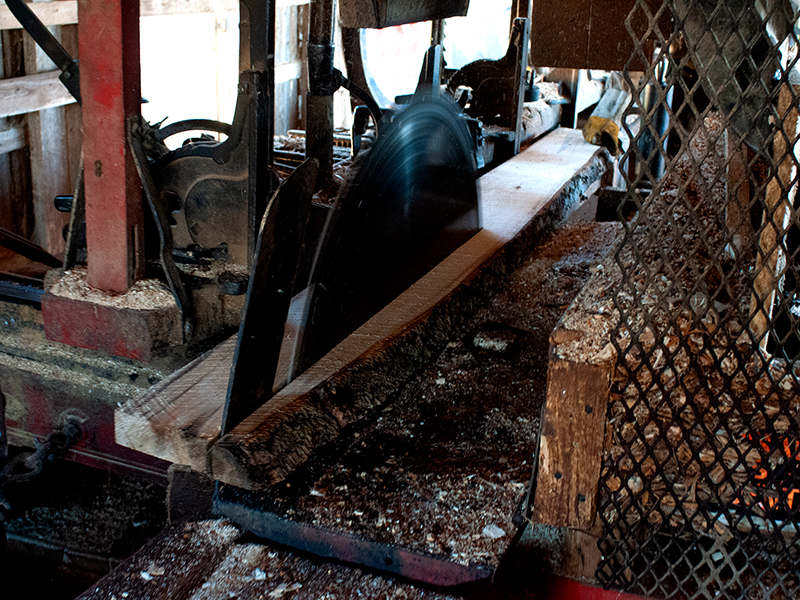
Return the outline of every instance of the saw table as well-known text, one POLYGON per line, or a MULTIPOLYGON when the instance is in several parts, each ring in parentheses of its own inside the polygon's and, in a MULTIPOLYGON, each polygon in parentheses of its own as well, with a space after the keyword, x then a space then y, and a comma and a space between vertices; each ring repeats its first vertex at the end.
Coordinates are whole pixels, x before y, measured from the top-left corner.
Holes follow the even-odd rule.
MULTIPOLYGON (((428 440, 439 429, 455 436, 441 441, 455 452, 460 428, 470 422, 446 423, 422 415, 427 403, 419 397, 436 398, 438 376, 415 391, 399 392, 410 376, 432 363, 443 349, 451 355, 439 360, 462 360, 451 354, 473 350, 447 348, 482 303, 503 288, 511 271, 529 256, 530 248, 580 203, 583 192, 607 171, 606 153, 584 142, 579 131, 563 129, 554 132, 480 179, 483 229, 418 282, 229 433, 219 437, 233 351, 233 341, 227 341, 116 411, 117 443, 174 463, 185 464, 228 485, 217 496, 217 509, 285 545, 304 538, 310 551, 324 554, 326 547, 359 563, 431 581, 450 584, 489 577, 513 536, 510 518, 520 503, 531 467, 538 420, 534 406, 510 408, 491 391, 492 381, 465 389, 452 401, 489 428, 486 449, 498 440, 493 432, 501 430, 528 445, 527 453, 507 453, 516 461, 507 479, 495 481, 494 472, 480 467, 481 438, 471 438, 474 450, 450 483, 436 488, 428 470, 412 481, 401 473, 407 469, 404 447, 415 447, 414 434, 428 440), (437 516, 431 506, 447 507, 447 487, 457 484, 496 504, 494 521, 484 523, 432 576, 428 555, 447 553, 436 546, 435 521, 453 523, 453 514, 437 516), (430 527, 416 543, 397 546, 387 555, 386 542, 398 535, 398 518, 390 512, 408 504, 432 513, 430 527), (372 502, 382 493, 378 480, 385 479, 388 486, 402 484, 415 499, 396 497, 397 507, 362 507, 348 500, 369 477, 377 487, 372 502), (356 440, 354 453, 341 465, 331 464, 310 476, 317 458, 346 439, 356 440), (302 502, 324 506, 327 499, 353 513, 332 519, 302 502), (410 411, 404 425, 389 416, 404 405, 410 411), (293 480, 306 494, 279 495, 275 490, 291 488, 293 480), (375 411, 388 400, 400 397, 383 417, 375 411), (266 490, 267 496, 248 496, 244 490, 266 490), (338 526, 332 537, 318 526, 338 526), (363 439, 351 437, 367 423, 363 439), (478 541, 486 547, 476 553, 471 541, 478 541), (362 460, 377 461, 359 470, 362 460), (509 417, 509 424, 491 421, 509 417)), ((524 378, 502 360, 490 369, 515 392, 501 397, 527 399, 524 378)), ((451 463, 434 453, 422 459, 433 472, 451 463)), ((465 368, 473 379, 482 379, 484 364, 465 368)), ((600 236, 593 242, 599 254, 609 245, 611 238, 600 236)), ((562 244, 564 253, 577 238, 572 235, 562 244)), ((522 329, 512 325, 510 346, 522 329)), ((496 334, 486 322, 488 345, 496 334)), ((543 309, 523 304, 530 313, 543 309)), ((536 286, 547 284, 547 274, 536 286)))

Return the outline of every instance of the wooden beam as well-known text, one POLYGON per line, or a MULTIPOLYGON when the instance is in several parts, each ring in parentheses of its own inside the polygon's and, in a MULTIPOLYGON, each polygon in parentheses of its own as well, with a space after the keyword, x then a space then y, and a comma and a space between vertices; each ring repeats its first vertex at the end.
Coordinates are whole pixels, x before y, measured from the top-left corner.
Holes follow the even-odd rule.
MULTIPOLYGON (((206 13, 212 13, 218 10, 238 10, 238 2, 233 0, 141 0, 141 16, 155 16, 177 14, 206 13)), ((44 2, 32 4, 31 9, 46 26, 74 24, 78 23, 78 15, 77 0, 59 0, 51 2, 44 2)), ((0 30, 18 29, 22 27, 8 8, 3 4, 0 8, 0 30)), ((277 0, 276 7, 281 8, 310 4, 310 0, 277 0)))
POLYGON ((24 114, 73 103, 75 100, 59 80, 60 71, 51 71, 38 74, 0 80, 0 117, 24 114))
POLYGON ((616 352, 610 342, 611 334, 619 318, 614 309, 610 288, 618 283, 619 271, 612 255, 598 269, 564 314, 550 337, 547 391, 538 460, 538 475, 531 518, 533 522, 588 531, 592 529, 597 512, 596 504, 607 420, 606 415, 612 377, 616 366, 616 352))
MULTIPOLYGON (((64 248, 63 227, 68 221, 69 216, 56 210, 53 200, 56 195, 73 193, 70 185, 66 138, 66 125, 64 109, 61 104, 27 114, 26 121, 30 154, 34 214, 34 224, 33 241, 54 255, 61 255, 64 248)), ((53 62, 29 35, 25 34, 22 39, 25 58, 25 71, 27 76, 36 76, 43 72, 52 74, 53 62)), ((53 26, 50 31, 61 42, 61 26, 53 26)), ((57 78, 55 85, 69 93, 57 78)))
POLYGON ((275 66, 275 83, 278 84, 301 78, 302 69, 302 65, 300 61, 294 61, 294 62, 278 65, 275 66))
MULTIPOLYGON (((23 150, 0 155, 0 225, 30 239, 33 234, 33 215, 32 190, 29 153, 23 150)), ((8 30, 0 32, 0 40, 2 44, 2 77, 10 79, 24 75, 23 38, 23 30, 8 30)), ((14 116, 0 119, 4 129, 12 127, 25 127, 24 116, 14 116)), ((0 102, 5 99, 5 93, 0 93, 0 102)))
POLYGON ((0 131, 0 154, 6 154, 26 147, 27 142, 24 129, 20 127, 16 127, 4 131, 0 131))
MULTIPOLYGON (((380 402, 437 350, 476 306, 501 285, 510 268, 525 257, 539 232, 562 218, 579 200, 581 193, 608 168, 604 151, 585 143, 579 131, 563 129, 551 133, 525 151, 481 178, 482 230, 317 363, 281 391, 212 448, 211 470, 215 478, 243 487, 257 487, 279 479, 305 460, 316 447, 334 438, 345 420, 380 402), (332 390, 345 385, 353 394, 340 394, 333 403, 319 400, 315 392, 330 383, 332 390)), ((221 423, 221 409, 227 392, 227 376, 195 377, 201 372, 199 364, 186 373, 185 382, 179 376, 141 400, 131 401, 115 412, 117 443, 169 460, 177 459, 201 471, 208 469, 206 449, 211 448, 221 423), (188 402, 186 389, 199 398, 188 402)), ((219 364, 212 371, 226 376, 233 349, 232 343, 223 353, 223 349, 203 360, 219 364)))
POLYGON ((125 293, 134 281, 144 275, 144 213, 141 184, 127 136, 128 121, 140 117, 141 94, 139 16, 139 0, 80 0, 79 46, 83 117, 83 145, 85 172, 87 258, 89 286, 111 293, 125 293))
MULTIPOLYGON (((78 17, 77 0, 61 0, 52 2, 39 2, 31 4, 30 8, 43 24, 48 26, 74 24, 78 22, 78 17)), ((6 5, 0 6, 0 30, 17 29, 22 27, 6 5)))
POLYGON ((213 13, 219 10, 239 10, 239 0, 142 0, 140 3, 140 16, 144 17, 149 16, 154 16, 184 14, 213 13))

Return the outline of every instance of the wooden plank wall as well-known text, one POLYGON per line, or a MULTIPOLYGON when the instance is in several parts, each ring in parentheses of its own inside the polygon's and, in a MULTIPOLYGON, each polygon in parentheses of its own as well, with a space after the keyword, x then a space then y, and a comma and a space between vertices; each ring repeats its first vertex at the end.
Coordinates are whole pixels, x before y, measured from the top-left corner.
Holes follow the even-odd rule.
MULTIPOLYGON (((24 116, 0 116, 0 135, 5 142, 0 147, 0 226, 4 227, 26 237, 30 237, 33 232, 33 215, 32 194, 30 178, 30 161, 24 116)), ((17 29, 0 33, 0 43, 2 51, 2 61, 0 75, 3 81, 18 77, 23 74, 22 44, 22 34, 17 29)))
MULTIPOLYGON (((32 240, 56 255, 63 251, 62 229, 69 218, 53 209, 54 195, 72 193, 76 179, 82 141, 80 109, 57 79, 55 66, 23 30, 5 5, 0 5, 0 184, 0 225, 32 240)), ((285 133, 288 129, 302 127, 302 100, 306 68, 302 46, 308 18, 309 0, 278 0, 276 19, 276 133, 285 133)), ((77 57, 77 0, 33 0, 33 9, 72 55, 77 57)), ((141 0, 142 16, 211 12, 223 7, 238 7, 238 0, 141 0)))

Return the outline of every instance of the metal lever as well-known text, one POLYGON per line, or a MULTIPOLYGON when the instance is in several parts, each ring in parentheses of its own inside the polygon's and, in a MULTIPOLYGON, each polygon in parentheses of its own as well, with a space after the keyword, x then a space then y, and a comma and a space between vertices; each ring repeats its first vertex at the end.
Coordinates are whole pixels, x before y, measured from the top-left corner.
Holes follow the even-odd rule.
POLYGON ((6 5, 24 28, 61 71, 60 80, 77 102, 81 105, 80 82, 78 61, 74 60, 36 15, 22 0, 6 0, 6 5))

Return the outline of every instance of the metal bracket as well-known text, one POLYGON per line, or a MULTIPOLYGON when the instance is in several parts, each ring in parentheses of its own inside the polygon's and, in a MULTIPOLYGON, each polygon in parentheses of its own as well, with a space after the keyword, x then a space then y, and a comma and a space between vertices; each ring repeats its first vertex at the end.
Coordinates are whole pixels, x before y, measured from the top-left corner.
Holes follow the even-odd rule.
POLYGON ((460 86, 469 87, 474 91, 468 114, 485 122, 500 125, 516 131, 519 112, 521 115, 520 89, 524 90, 524 69, 522 65, 523 59, 527 60, 527 19, 518 18, 514 20, 506 55, 498 60, 481 59, 467 64, 449 79, 448 88, 452 93, 460 86))
POLYGON ((257 244, 257 250, 251 273, 244 310, 234 355, 222 423, 222 434, 228 432, 271 396, 293 288, 305 236, 319 164, 314 158, 307 160, 294 171, 274 195, 265 213, 257 244))
POLYGON ((180 274, 172 255, 172 230, 169 222, 168 209, 153 179, 144 147, 141 118, 130 118, 128 125, 128 137, 135 165, 141 181, 145 197, 154 219, 159 237, 159 260, 168 284, 178 306, 181 316, 183 340, 188 341, 191 337, 192 328, 191 315, 191 301, 181 279, 180 274))

